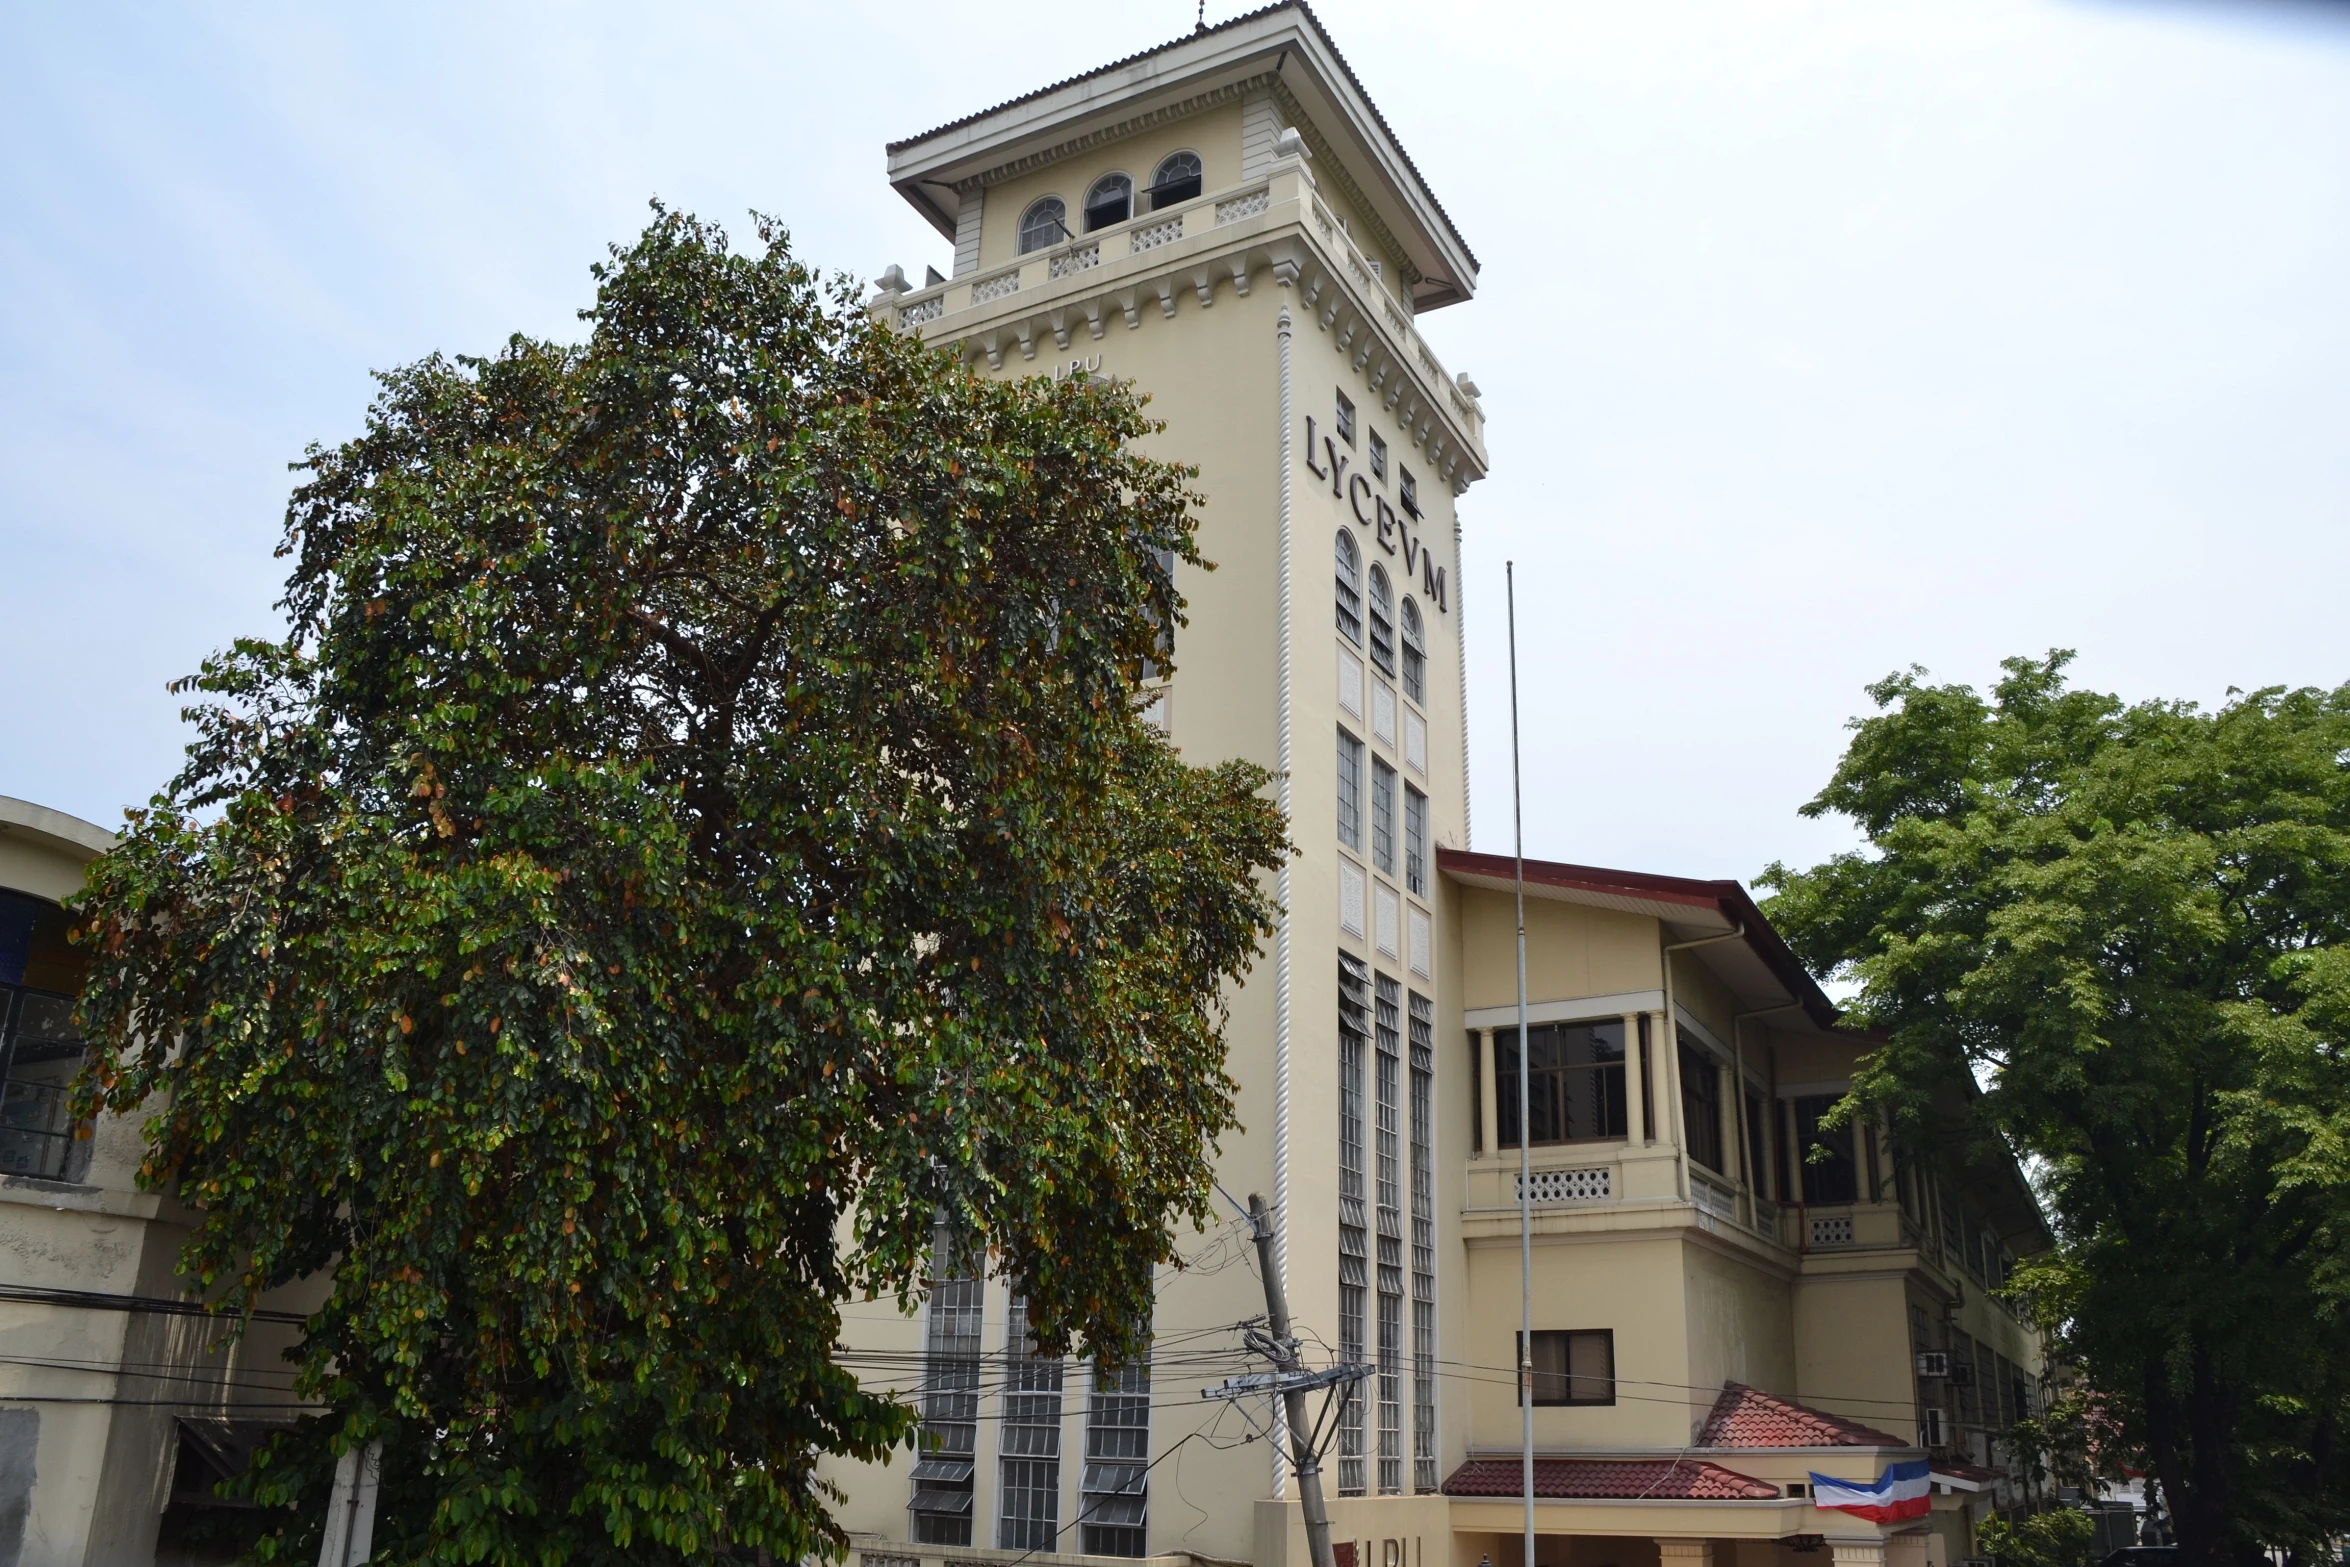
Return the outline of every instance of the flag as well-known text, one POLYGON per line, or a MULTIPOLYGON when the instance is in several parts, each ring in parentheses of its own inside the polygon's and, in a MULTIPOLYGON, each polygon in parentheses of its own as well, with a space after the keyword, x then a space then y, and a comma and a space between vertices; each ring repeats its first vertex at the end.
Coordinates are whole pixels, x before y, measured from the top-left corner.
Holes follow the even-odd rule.
POLYGON ((1845 1511, 1874 1522, 1894 1522, 1926 1515, 1930 1509, 1929 1490, 1929 1462, 1922 1460, 1892 1464, 1871 1484, 1811 1473, 1810 1480, 1815 1508, 1845 1511))

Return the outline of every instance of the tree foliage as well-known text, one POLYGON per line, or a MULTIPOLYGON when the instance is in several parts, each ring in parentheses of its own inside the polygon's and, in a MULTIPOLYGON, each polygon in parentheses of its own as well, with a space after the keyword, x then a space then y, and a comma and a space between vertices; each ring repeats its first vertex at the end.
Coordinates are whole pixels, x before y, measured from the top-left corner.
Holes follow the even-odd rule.
POLYGON ((2058 1246, 2024 1268, 2021 1283, 2061 1354, 2084 1374, 2126 1459, 2158 1479, 2183 1546, 2197 1561, 2250 1560, 2257 1544, 2307 1548, 2350 1525, 2350 1463, 2341 1446, 2350 1406, 2350 801, 2350 688, 2238 694, 2217 711, 2069 689, 2061 654, 2011 661, 1990 697, 1910 673, 1870 688, 1880 713, 1856 722, 1843 762, 1805 814, 1850 817, 1867 845, 1802 873, 1773 865, 1768 913, 1817 973, 1856 981, 1858 1019, 1889 1034, 1854 1093, 1893 1104, 1911 1124, 1981 1080, 1976 1133, 2006 1140, 2039 1170, 2058 1246))
MULTIPOLYGON (((759 254, 735 253, 716 229, 658 209, 650 228, 603 267, 584 345, 514 339, 494 358, 430 359, 387 375, 360 437, 310 454, 287 516, 286 636, 241 642, 203 667, 187 767, 98 868, 81 910, 95 962, 83 1014, 96 1042, 84 1106, 151 1114, 142 1180, 201 1209, 183 1265, 224 1311, 331 1269, 332 1291, 301 1340, 298 1384, 331 1411, 260 1467, 258 1495, 316 1503, 332 1444, 383 1437, 389 1498, 378 1559, 661 1562, 737 1545, 789 1560, 839 1543, 813 1472, 819 1455, 877 1456, 908 1435, 911 1414, 834 1363, 842 1300, 918 1289, 940 1212, 1020 1280, 1041 1339, 1118 1358, 1135 1351, 1175 1218, 1204 1218, 1213 1139, 1233 1126, 1220 997, 1271 928, 1260 877, 1286 849, 1261 768, 1186 765, 1136 712, 1135 680, 1181 612, 1165 558, 1196 564, 1188 471, 1135 453, 1150 424, 1130 390, 1081 380, 989 382, 867 318, 847 281, 820 281, 763 222, 759 254)), ((263 1554, 316 1551, 296 1514, 263 1554)))

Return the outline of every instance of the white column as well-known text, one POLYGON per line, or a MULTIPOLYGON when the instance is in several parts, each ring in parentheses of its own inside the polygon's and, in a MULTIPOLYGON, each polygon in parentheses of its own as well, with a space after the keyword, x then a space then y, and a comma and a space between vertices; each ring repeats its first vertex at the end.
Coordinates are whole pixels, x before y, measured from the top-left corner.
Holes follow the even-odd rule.
POLYGON ((1639 1147, 1646 1143, 1647 1112, 1642 1080, 1643 1054, 1638 1014, 1626 1013, 1622 1018, 1626 1048, 1625 1052, 1628 1122, 1626 1140, 1630 1146, 1639 1147))
POLYGON ((1498 1131, 1499 1123, 1496 1091, 1497 1079, 1494 1044, 1494 1030, 1488 1028, 1477 1030, 1480 1039, 1479 1056, 1480 1095, 1479 1108, 1483 1148, 1489 1156, 1499 1152, 1498 1131))

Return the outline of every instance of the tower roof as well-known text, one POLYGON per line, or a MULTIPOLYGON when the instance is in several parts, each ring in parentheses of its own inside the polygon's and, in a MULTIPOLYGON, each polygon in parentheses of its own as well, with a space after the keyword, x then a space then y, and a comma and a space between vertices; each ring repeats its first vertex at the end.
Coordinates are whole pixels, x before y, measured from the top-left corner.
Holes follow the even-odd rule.
POLYGON ((886 146, 892 186, 945 236, 952 238, 966 192, 1261 85, 1289 101, 1303 116, 1318 154, 1335 160, 1420 275, 1413 301, 1422 310, 1464 299, 1472 294, 1479 264, 1415 165, 1305 0, 1285 0, 1057 82, 886 146))

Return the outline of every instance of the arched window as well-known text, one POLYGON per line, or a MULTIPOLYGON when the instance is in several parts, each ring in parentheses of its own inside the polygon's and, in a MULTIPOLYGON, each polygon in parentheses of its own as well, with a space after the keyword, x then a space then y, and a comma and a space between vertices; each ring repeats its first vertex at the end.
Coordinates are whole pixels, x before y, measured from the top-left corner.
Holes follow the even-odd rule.
POLYGON ((1124 173, 1112 173, 1103 176, 1090 188, 1085 198, 1083 213, 1083 226, 1087 232, 1124 222, 1132 215, 1132 180, 1124 173))
POLYGON ((1024 254, 1056 244, 1067 234, 1065 203, 1058 196, 1046 196, 1031 204, 1022 217, 1018 237, 1018 252, 1024 254))
POLYGON ((1370 614, 1370 650, 1372 661, 1377 667, 1391 675, 1395 672, 1393 621, 1393 601, 1388 577, 1381 566, 1375 563, 1370 567, 1369 582, 1370 614))
POLYGON ((1401 605, 1402 661, 1402 680, 1407 695, 1415 702, 1425 703, 1425 645, 1422 617, 1415 600, 1407 595, 1401 605))
POLYGON ((1154 210, 1176 205, 1200 197, 1203 187, 1203 164, 1195 152, 1180 151, 1169 155, 1158 164, 1147 192, 1154 210))
POLYGON ((1343 526, 1336 535, 1336 622, 1338 630, 1359 645, 1362 640, 1361 587, 1361 560, 1359 548, 1351 531, 1343 526))

